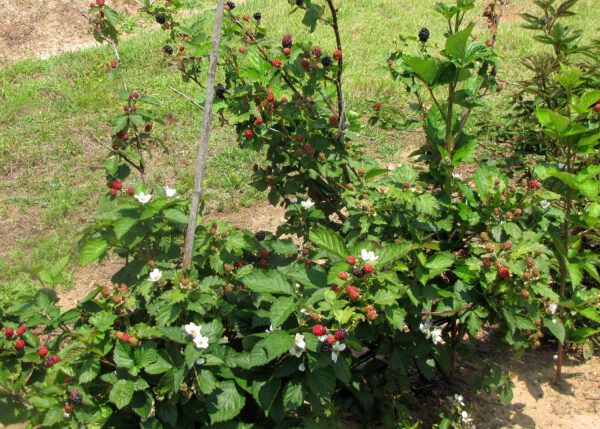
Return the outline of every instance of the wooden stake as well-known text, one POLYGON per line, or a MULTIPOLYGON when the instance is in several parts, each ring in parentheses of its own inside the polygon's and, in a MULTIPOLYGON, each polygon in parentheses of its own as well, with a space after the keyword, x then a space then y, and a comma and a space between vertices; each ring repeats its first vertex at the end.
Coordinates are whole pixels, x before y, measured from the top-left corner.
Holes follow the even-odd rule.
POLYGON ((211 128, 212 110, 214 95, 214 91, 222 26, 224 11, 224 4, 225 0, 218 0, 217 5, 212 37, 212 43, 207 83, 206 88, 206 96, 204 109, 203 126, 200 141, 194 181, 194 186, 190 211, 190 215, 185 237, 183 249, 183 257, 182 268, 188 271, 191 267, 196 227, 196 221, 202 196, 204 192, 203 183, 206 169, 208 150, 208 146, 211 128))

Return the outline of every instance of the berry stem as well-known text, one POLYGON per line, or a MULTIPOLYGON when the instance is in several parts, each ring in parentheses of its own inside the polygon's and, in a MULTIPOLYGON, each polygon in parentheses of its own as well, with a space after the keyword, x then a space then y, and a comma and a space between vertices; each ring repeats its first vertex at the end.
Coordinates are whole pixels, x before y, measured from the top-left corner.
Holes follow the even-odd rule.
MULTIPOLYGON (((341 55, 338 60, 338 64, 337 77, 335 81, 338 99, 338 122, 340 143, 344 143, 346 131, 348 126, 346 115, 346 109, 344 96, 342 87, 343 65, 343 55, 341 55)), ((335 35, 337 48, 339 51, 343 52, 337 17, 337 11, 334 6, 333 0, 326 0, 332 15, 332 21, 331 25, 335 35)))

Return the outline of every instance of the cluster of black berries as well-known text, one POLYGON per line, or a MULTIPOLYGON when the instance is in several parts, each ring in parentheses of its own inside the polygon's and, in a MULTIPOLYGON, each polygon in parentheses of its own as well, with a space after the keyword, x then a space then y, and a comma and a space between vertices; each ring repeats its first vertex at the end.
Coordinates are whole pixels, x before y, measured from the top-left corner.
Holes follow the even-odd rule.
POLYGON ((166 15, 163 13, 158 13, 156 16, 156 22, 162 25, 163 24, 166 22, 166 15))
POLYGON ((230 2, 226 2, 226 4, 229 8, 229 10, 233 10, 235 7, 235 3, 232 1, 228 1, 230 2))
POLYGON ((164 53, 166 53, 168 55, 172 55, 173 53, 173 48, 169 45, 165 45, 163 48, 164 53))
POLYGON ((428 29, 424 27, 419 32, 418 37, 420 42, 425 43, 427 42, 430 36, 430 33, 428 29))
POLYGON ((216 87, 215 91, 216 95, 219 99, 224 99, 225 97, 226 90, 225 88, 222 84, 218 84, 216 87))

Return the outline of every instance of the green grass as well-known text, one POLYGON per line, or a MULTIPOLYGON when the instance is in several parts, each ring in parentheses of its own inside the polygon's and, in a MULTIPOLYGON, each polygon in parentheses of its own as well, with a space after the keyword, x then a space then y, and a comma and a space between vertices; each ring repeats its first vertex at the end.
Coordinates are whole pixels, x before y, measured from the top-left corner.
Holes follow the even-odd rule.
MULTIPOLYGON (((7 65, 0 72, 0 214, 9 232, 0 241, 0 280, 14 279, 22 271, 36 264, 51 260, 73 249, 77 231, 93 213, 97 196, 103 191, 103 173, 99 164, 106 151, 95 144, 90 134, 107 141, 109 134, 108 121, 121 109, 116 97, 119 81, 105 71, 105 65, 112 57, 112 51, 104 45, 71 53, 64 53, 45 60, 29 60, 7 65)), ((434 45, 442 42, 443 23, 431 9, 437 0, 355 0, 342 2, 340 18, 346 64, 346 92, 350 108, 359 111, 368 110, 375 99, 390 96, 405 101, 401 87, 392 83, 383 67, 389 51, 395 48, 399 34, 416 34, 423 25, 430 28, 434 45)), ((181 81, 178 70, 169 68, 160 50, 166 36, 158 30, 151 30, 128 38, 121 43, 122 77, 129 87, 160 98, 162 105, 157 111, 167 118, 165 125, 155 127, 171 152, 167 157, 156 150, 151 166, 153 179, 189 190, 193 181, 192 172, 201 117, 187 102, 169 90, 169 85, 189 94, 198 94, 194 87, 181 81)), ((219 210, 251 205, 263 197, 247 185, 257 155, 236 148, 231 129, 217 128, 212 136, 207 181, 212 206, 219 210)), ((262 11, 264 24, 273 30, 276 38, 291 32, 298 39, 311 39, 328 51, 333 48, 330 30, 321 25, 314 35, 307 35, 299 15, 290 17, 288 3, 282 0, 247 0, 236 13, 262 11)), ((503 66, 500 71, 501 78, 514 81, 524 77, 523 68, 518 66, 520 58, 532 53, 529 34, 511 14, 500 26, 498 48, 503 66)), ((403 149, 403 138, 376 130, 366 130, 363 138, 382 161, 396 161, 403 149)), ((571 20, 575 25, 588 30, 597 29, 600 15, 600 1, 582 0, 576 9, 582 13, 571 20)), ((480 0, 471 17, 478 22, 477 33, 484 41, 487 31, 481 15, 485 1, 480 0)), ((517 13, 532 9, 531 2, 521 2, 515 6, 517 13)), ((493 96, 491 103, 501 103, 505 94, 493 96)), ((156 28, 152 22, 141 19, 145 27, 156 28)))

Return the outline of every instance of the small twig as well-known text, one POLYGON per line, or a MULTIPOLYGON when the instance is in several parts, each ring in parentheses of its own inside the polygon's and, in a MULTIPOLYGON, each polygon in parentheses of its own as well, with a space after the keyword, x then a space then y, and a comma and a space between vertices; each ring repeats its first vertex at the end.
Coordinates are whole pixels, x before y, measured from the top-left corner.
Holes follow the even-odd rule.
POLYGON ((448 310, 436 312, 422 312, 421 315, 424 316, 442 315, 449 314, 454 314, 466 311, 471 309, 476 305, 472 304, 471 304, 467 306, 456 310, 448 310))
MULTIPOLYGON (((199 109, 203 111, 204 111, 204 107, 199 104, 192 99, 192 98, 176 89, 170 85, 167 85, 169 89, 188 101, 194 106, 199 109)), ((214 116, 219 116, 217 115, 213 113, 214 116)))

